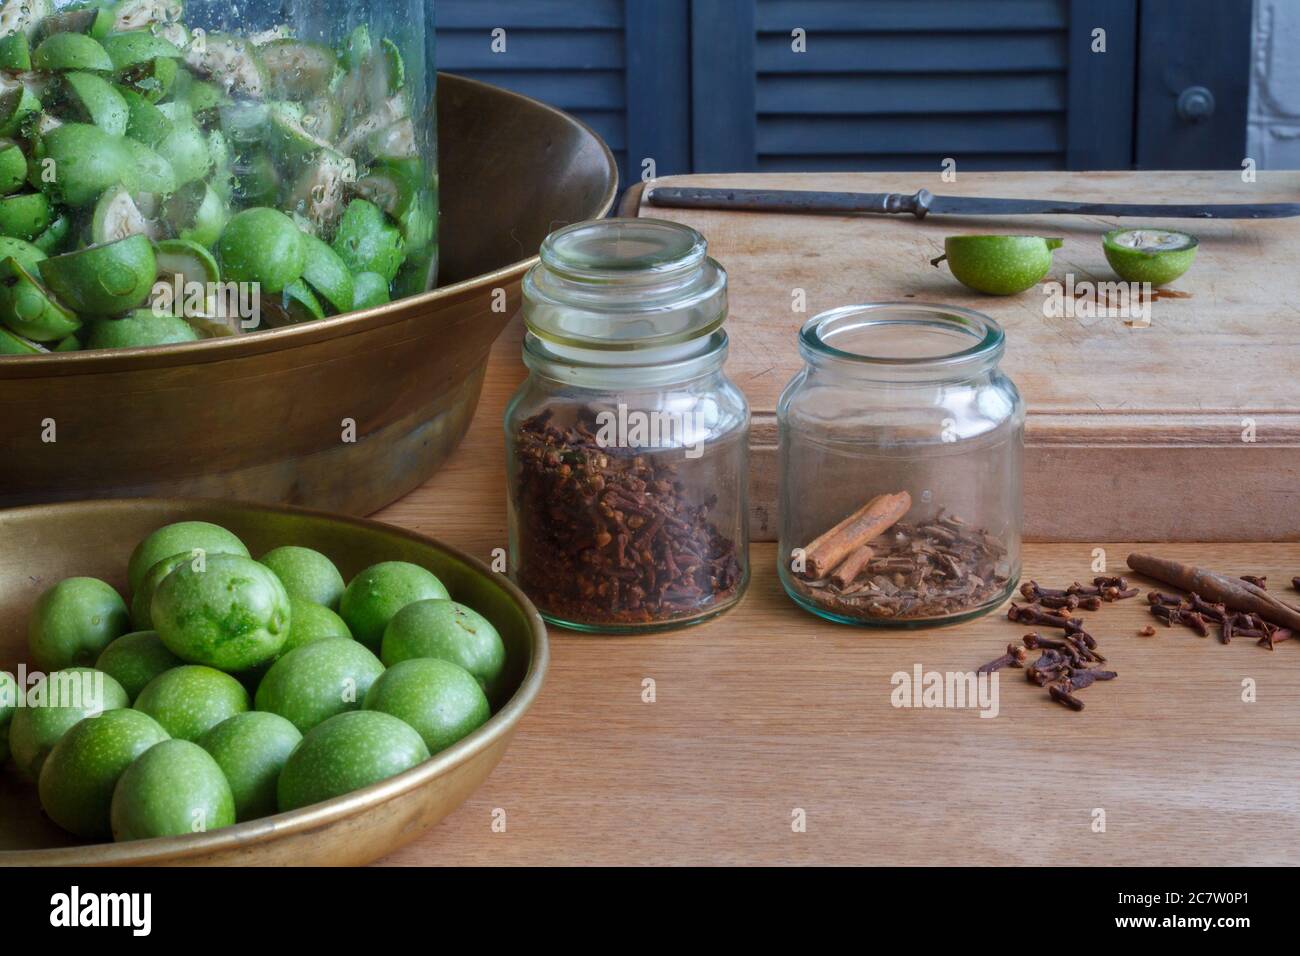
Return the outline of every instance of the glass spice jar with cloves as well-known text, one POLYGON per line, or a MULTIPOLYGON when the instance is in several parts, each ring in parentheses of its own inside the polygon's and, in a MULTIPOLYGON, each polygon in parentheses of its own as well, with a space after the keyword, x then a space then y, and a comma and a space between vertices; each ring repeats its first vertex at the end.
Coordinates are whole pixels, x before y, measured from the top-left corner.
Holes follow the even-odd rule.
POLYGON ((738 602, 748 582, 747 527, 748 405, 722 369, 727 351, 725 270, 708 256, 704 237, 686 226, 652 219, 612 219, 569 226, 549 235, 523 285, 524 359, 530 375, 509 404, 506 419, 511 575, 550 623, 584 631, 629 632, 685 626, 708 619, 738 602))

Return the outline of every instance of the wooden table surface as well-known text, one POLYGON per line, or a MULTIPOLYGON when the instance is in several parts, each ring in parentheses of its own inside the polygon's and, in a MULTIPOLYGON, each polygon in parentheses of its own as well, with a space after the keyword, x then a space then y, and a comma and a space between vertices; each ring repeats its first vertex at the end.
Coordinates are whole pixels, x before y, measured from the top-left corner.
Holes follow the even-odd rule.
MULTIPOLYGON (((1152 619, 1138 599, 1106 606, 1089 625, 1120 678, 1082 691, 1088 708, 1078 715, 1051 703, 1017 671, 1001 672, 998 716, 983 719, 975 709, 899 709, 891 706, 891 675, 901 671, 968 671, 997 655, 1026 630, 998 615, 948 629, 906 633, 870 632, 824 624, 786 600, 774 573, 774 545, 752 546, 753 584, 740 606, 712 623, 681 632, 632 638, 590 637, 552 630, 552 663, 545 688, 502 763, 482 788, 439 826, 385 860, 385 864, 696 864, 719 863, 916 864, 1300 864, 1300 746, 1300 640, 1280 645, 1271 653, 1243 639, 1226 646, 1179 628, 1140 638, 1136 630, 1152 619), (654 681, 654 703, 642 700, 646 680, 654 681), (1244 684, 1254 688, 1254 702, 1243 701, 1244 684), (794 832, 798 810, 807 826, 794 832)), ((377 515, 485 557, 506 543, 501 412, 522 374, 517 321, 495 345, 482 401, 467 439, 449 465, 422 488, 377 515)), ((1267 574, 1275 590, 1300 573, 1300 544, 1179 544, 1147 549, 1230 572, 1267 574)), ((1034 544, 1025 549, 1025 576, 1053 586, 1092 577, 1093 544, 1034 544)), ((1122 569, 1128 545, 1103 545, 1111 572, 1122 569)))
POLYGON ((1230 170, 1211 172, 1079 172, 961 173, 950 183, 935 173, 711 174, 664 178, 629 192, 621 212, 682 222, 701 231, 729 275, 729 374, 749 399, 752 411, 752 516, 757 538, 771 540, 775 530, 763 519, 776 513, 776 402, 783 388, 802 366, 795 344, 798 326, 818 312, 858 302, 936 302, 980 310, 998 321, 1008 333, 1003 369, 1018 386, 1026 403, 1026 533, 1030 540, 1088 541, 1136 535, 1141 540, 1300 540, 1300 354, 1296 334, 1300 311, 1300 218, 1268 220, 1140 220, 1093 216, 927 217, 864 215, 797 215, 657 207, 646 200, 658 185, 910 193, 922 188, 941 194, 1150 203, 1195 202, 1294 202, 1300 194, 1300 171, 1261 172, 1251 183, 1230 170), (1118 280, 1103 256, 1101 233, 1119 227, 1155 226, 1192 232, 1201 240, 1195 264, 1171 286, 1184 297, 1152 301, 1149 326, 1130 325, 1120 316, 1085 314, 1083 298, 1063 315, 1051 310, 1050 289, 1118 280), (931 263, 949 234, 1009 233, 1064 237, 1045 280, 1018 296, 976 294, 931 263), (1105 491, 1106 507, 1093 507, 1098 488, 1105 491))

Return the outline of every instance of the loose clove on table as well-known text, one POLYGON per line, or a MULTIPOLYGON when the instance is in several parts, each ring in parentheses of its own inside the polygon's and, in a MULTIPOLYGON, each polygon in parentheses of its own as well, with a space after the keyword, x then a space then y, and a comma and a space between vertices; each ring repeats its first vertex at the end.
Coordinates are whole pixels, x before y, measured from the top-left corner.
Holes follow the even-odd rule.
MULTIPOLYGON (((1022 637, 1024 650, 1039 650, 1040 657, 1025 667, 1026 680, 1046 688, 1050 699, 1074 711, 1082 711, 1086 705, 1075 693, 1099 681, 1110 681, 1118 676, 1115 671, 1098 669, 1095 665, 1107 663, 1106 657, 1100 653, 1096 639, 1084 627, 1084 621, 1072 613, 1081 609, 1098 610, 1105 604, 1134 597, 1140 592, 1121 577, 1098 576, 1090 586, 1076 582, 1064 589, 1046 588, 1031 580, 1021 586, 1020 592, 1031 604, 1010 603, 1007 619, 1020 624, 1058 629, 1063 632, 1060 637, 1047 638, 1035 630, 1022 637)), ((1014 655, 1010 644, 1007 654, 981 667, 979 672, 987 672, 1005 666, 1024 667, 1025 658, 1014 655)))

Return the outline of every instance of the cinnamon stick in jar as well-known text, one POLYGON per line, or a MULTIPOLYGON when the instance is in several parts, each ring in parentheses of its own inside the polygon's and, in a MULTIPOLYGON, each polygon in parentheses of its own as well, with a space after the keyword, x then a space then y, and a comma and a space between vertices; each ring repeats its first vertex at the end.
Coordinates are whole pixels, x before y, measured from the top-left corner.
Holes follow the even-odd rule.
POLYGON ((863 545, 848 555, 835 569, 831 575, 831 580, 835 587, 842 590, 848 587, 868 564, 874 556, 874 549, 867 545, 863 545))
POLYGON ((1182 564, 1176 561, 1142 553, 1133 553, 1128 556, 1127 564, 1133 570, 1188 592, 1197 594, 1211 603, 1222 604, 1233 610, 1257 614, 1265 620, 1282 627, 1293 629, 1300 628, 1300 609, 1281 600, 1255 584, 1210 570, 1182 564))
POLYGON ((863 507, 817 538, 804 549, 806 565, 810 576, 817 579, 824 578, 852 553, 902 519, 912 505, 910 495, 905 491, 894 494, 885 494, 874 497, 863 507))

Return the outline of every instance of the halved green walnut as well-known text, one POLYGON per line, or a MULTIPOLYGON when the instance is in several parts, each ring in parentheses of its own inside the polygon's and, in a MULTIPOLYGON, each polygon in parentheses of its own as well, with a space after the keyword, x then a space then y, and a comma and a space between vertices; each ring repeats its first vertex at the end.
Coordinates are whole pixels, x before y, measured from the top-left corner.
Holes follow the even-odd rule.
POLYGON ((11 256, 0 262, 0 321, 14 333, 36 342, 47 342, 61 340, 81 328, 81 322, 75 313, 57 301, 53 294, 34 277, 31 272, 11 256))
POLYGON ((131 157, 123 139, 92 125, 79 123, 66 123, 42 136, 36 141, 31 181, 57 203, 75 207, 87 206, 95 202, 104 191, 117 183, 131 181, 131 157))
POLYGON ((117 88, 128 108, 127 137, 154 148, 168 135, 172 128, 172 123, 158 107, 137 91, 126 87, 117 88))
POLYGON ((102 349, 144 347, 198 341, 199 335, 184 319, 168 314, 158 314, 148 309, 138 309, 121 318, 108 318, 96 320, 90 323, 85 345, 86 349, 102 349))
POLYGON ((12 258, 27 271, 31 272, 35 270, 39 261, 47 258, 47 254, 38 247, 32 243, 18 238, 0 236, 0 261, 12 258))
POLYGON ((114 17, 110 11, 102 7, 86 5, 77 7, 70 7, 45 17, 39 22, 35 36, 38 41, 55 33, 66 32, 84 34, 101 41, 111 29, 114 17))
POLYGON ((179 59, 183 57, 182 51, 165 39, 148 30, 143 29, 112 34, 104 38, 102 45, 109 56, 115 70, 119 72, 131 67, 149 63, 157 58, 172 59, 179 59))
POLYGON ((4 0, 0 5, 0 35, 19 33, 30 39, 36 31, 41 21, 53 14, 54 8, 53 0, 4 0))
POLYGON ((173 194, 178 186, 176 174, 170 161, 157 152, 140 142, 129 139, 124 142, 132 160, 133 175, 132 179, 137 192, 161 197, 173 194))
POLYGON ((1148 282, 1155 286, 1167 284, 1186 272, 1194 260, 1199 243, 1196 237, 1185 233, 1160 229, 1118 229, 1104 233, 1103 248, 1107 261, 1120 277, 1131 282, 1148 282))
POLYGON ((109 73, 113 72, 113 64, 103 46, 91 37, 83 34, 62 32, 53 34, 41 41, 32 54, 32 64, 35 71, 56 72, 75 70, 109 73))
POLYGON ((228 220, 228 208, 212 185, 200 182, 193 182, 180 189, 164 204, 162 216, 179 238, 195 242, 206 247, 212 247, 218 240, 228 220))
POLYGON ((147 299, 157 274, 153 244, 146 236, 134 235, 117 241, 90 247, 43 260, 39 265, 41 276, 48 287, 68 306, 85 315, 112 315, 126 312, 139 306, 147 299))
POLYGON ((185 52, 186 63, 197 73, 223 85, 227 92, 257 98, 265 96, 267 84, 266 70, 255 47, 246 39, 228 34, 215 33, 207 36, 203 45, 193 44, 185 52))
POLYGON ((211 162, 206 136, 192 120, 185 119, 173 123, 171 129, 154 148, 158 154, 165 158, 172 166, 178 186, 203 179, 207 175, 211 162))
POLYGON ((337 69, 337 58, 333 50, 320 44, 294 39, 279 39, 266 44, 258 49, 269 79, 268 96, 281 99, 303 99, 326 90, 337 69))
POLYGON ((49 201, 45 195, 33 192, 13 194, 0 198, 0 235, 32 240, 41 234, 52 222, 52 213, 49 201))
POLYGON ((390 302, 389 281, 383 276, 373 272, 359 272, 354 277, 354 296, 352 310, 359 310, 373 307, 390 302))
POLYGON ((365 200, 356 198, 347 205, 332 246, 353 272, 376 271, 391 283, 405 258, 404 245, 400 231, 388 222, 380 208, 365 200))
POLYGON ((47 255, 55 254, 62 251, 72 233, 72 222, 68 216, 59 213, 44 231, 30 242, 47 255))
POLYGON ((92 124, 112 135, 124 136, 127 131, 129 112, 127 104, 121 93, 102 77, 93 73, 73 71, 62 75, 61 93, 63 105, 70 115, 65 118, 92 124))
POLYGON ((128 31, 137 30, 152 26, 164 26, 179 21, 183 11, 183 3, 179 0, 124 0, 114 8, 115 17, 112 30, 119 31, 128 31))
POLYGON ((196 283, 206 286, 219 282, 222 276, 216 260, 208 250, 198 243, 184 239, 172 239, 158 242, 156 248, 157 271, 159 279, 172 282, 179 278, 183 286, 196 283))
POLYGON ((339 313, 351 311, 354 300, 354 279, 343 260, 331 247, 315 236, 304 235, 305 264, 302 277, 313 290, 318 293, 339 313))
POLYGON ((226 226, 217 245, 223 272, 228 280, 239 282, 258 282, 263 293, 278 293, 302 276, 305 261, 304 236, 286 214, 268 207, 246 209, 234 216, 226 226))
POLYGON ((0 40, 0 70, 14 73, 29 72, 32 68, 30 44, 28 38, 22 33, 4 35, 0 40))
POLYGON ((356 168, 354 160, 329 149, 320 151, 299 177, 287 198, 290 210, 306 217, 318 233, 329 234, 344 211, 344 186, 355 178, 356 168))
POLYGON ((121 184, 105 192, 96 205, 91 224, 91 237, 94 244, 109 243, 135 235, 141 235, 157 239, 157 227, 140 210, 128 189, 121 184))
POLYGON ((22 149, 18 144, 8 140, 0 139, 0 195, 6 195, 21 189, 26 183, 28 172, 26 157, 22 149))
POLYGON ((32 341, 17 335, 0 325, 0 355, 32 355, 47 354, 50 350, 32 341))
POLYGON ((130 67, 119 72, 118 79, 121 84, 137 91, 151 101, 158 102, 166 97, 171 93, 180 70, 175 59, 161 57, 130 67))
MULTIPOLYGON (((174 89, 173 94, 184 102, 198 124, 206 127, 215 123, 219 117, 221 109, 230 103, 230 99, 219 85, 207 81, 193 80, 185 85, 185 89, 178 94, 174 89)), ((190 76, 186 72, 181 75, 190 76)))
POLYGON ((303 126, 301 121, 304 114, 301 104, 286 102, 278 102, 270 105, 268 131, 268 139, 273 153, 285 163, 290 165, 301 161, 304 157, 321 150, 330 150, 330 144, 314 135, 303 126))
POLYGON ((42 108, 41 100, 24 85, 3 90, 0 94, 0 137, 15 138, 25 131, 31 117, 39 113, 42 108))
POLYGON ((284 288, 277 300, 262 300, 262 325, 271 328, 279 328, 325 318, 325 313, 318 300, 303 280, 297 280, 284 288))

